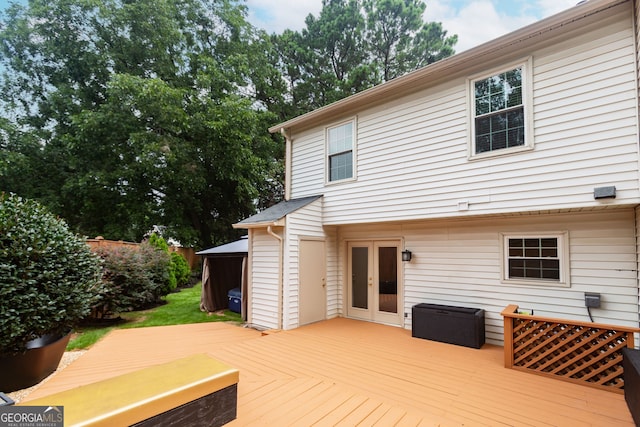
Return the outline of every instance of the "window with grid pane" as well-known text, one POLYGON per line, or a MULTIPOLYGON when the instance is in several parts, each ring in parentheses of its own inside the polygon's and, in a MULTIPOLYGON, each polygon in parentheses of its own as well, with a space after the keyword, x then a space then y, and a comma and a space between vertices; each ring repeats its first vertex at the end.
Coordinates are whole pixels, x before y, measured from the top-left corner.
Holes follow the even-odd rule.
POLYGON ((327 129, 328 161, 328 171, 329 181, 336 181, 353 178, 353 122, 349 122, 338 126, 327 129))
POLYGON ((474 123, 475 133, 474 149, 476 154, 525 145, 525 115, 523 97, 523 66, 504 72, 480 80, 476 80, 473 84, 474 98, 474 123))
POLYGON ((508 238, 508 279, 538 279, 545 280, 560 281, 560 258, 558 238, 552 237, 537 238, 533 237, 525 237, 521 238, 508 238))

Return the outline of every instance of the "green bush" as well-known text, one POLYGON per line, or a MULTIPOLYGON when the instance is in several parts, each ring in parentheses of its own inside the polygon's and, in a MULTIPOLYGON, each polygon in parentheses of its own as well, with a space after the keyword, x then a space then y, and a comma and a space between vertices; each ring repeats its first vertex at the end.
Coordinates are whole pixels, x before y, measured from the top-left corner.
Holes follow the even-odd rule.
POLYGON ((101 293, 101 272, 100 259, 93 254, 83 239, 71 232, 65 222, 52 214, 39 203, 12 195, 0 194, 0 354, 23 352, 27 342, 45 334, 63 334, 69 331, 82 319, 87 316, 101 293))
POLYGON ((191 271, 188 262, 183 256, 178 253, 173 252, 169 252, 169 246, 165 239, 155 233, 150 235, 148 243, 159 250, 165 251, 165 252, 170 253, 171 258, 171 262, 168 281, 167 285, 170 291, 175 290, 178 286, 182 287, 188 284, 190 280, 191 271))
POLYGON ((148 244, 142 244, 138 247, 126 247, 102 248, 97 251, 98 255, 103 259, 104 266, 103 275, 103 292, 101 300, 93 309, 92 318, 103 318, 113 314, 135 310, 143 309, 161 302, 163 296, 169 293, 168 285, 170 273, 171 258, 167 253, 148 244))
POLYGON ((157 297, 156 302, 160 301, 160 298, 172 292, 176 289, 176 282, 175 275, 173 272, 173 266, 170 255, 167 251, 161 250, 148 244, 144 243, 140 245, 141 251, 145 257, 146 268, 157 287, 157 297))
POLYGON ((165 285, 167 294, 173 291, 177 288, 177 280, 176 276, 175 267, 173 260, 169 254, 169 246, 165 239, 155 233, 152 233, 149 238, 148 243, 149 245, 159 251, 166 253, 170 260, 168 273, 165 285))
POLYGON ((149 237, 148 243, 153 247, 166 252, 169 252, 169 246, 165 239, 157 234, 156 233, 152 233, 149 237))
POLYGON ((171 259, 174 267, 173 269, 176 279, 178 287, 183 287, 189 284, 191 276, 191 271, 188 263, 186 259, 180 254, 176 252, 171 252, 171 259))

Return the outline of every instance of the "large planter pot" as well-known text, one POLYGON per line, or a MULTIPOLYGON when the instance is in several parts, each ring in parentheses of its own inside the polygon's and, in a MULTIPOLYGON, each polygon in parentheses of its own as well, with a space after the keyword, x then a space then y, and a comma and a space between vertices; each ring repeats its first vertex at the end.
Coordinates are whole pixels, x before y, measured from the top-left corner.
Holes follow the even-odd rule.
POLYGON ((27 349, 24 353, 12 355, 0 355, 0 391, 6 392, 10 392, 30 387, 37 384, 56 370, 63 355, 71 335, 70 333, 62 337, 58 335, 46 335, 27 343, 27 349))

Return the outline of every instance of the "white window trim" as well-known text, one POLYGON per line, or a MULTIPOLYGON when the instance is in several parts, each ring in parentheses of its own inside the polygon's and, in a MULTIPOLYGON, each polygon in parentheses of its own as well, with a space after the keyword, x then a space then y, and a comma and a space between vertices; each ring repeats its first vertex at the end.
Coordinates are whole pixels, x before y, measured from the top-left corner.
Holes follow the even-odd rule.
POLYGON ((503 67, 495 68, 490 71, 468 77, 466 87, 467 87, 468 147, 468 159, 472 160, 489 158, 523 152, 524 151, 530 151, 534 149, 533 114, 532 102, 533 92, 532 86, 533 66, 533 57, 528 57, 503 67), (475 154, 475 82, 495 75, 504 72, 512 70, 522 66, 523 74, 523 104, 525 120, 525 145, 475 154))
POLYGON ((357 115, 349 119, 341 121, 325 127, 324 132, 324 142, 325 150, 324 154, 325 168, 325 185, 334 185, 354 181, 356 180, 357 162, 357 128, 358 124, 357 119, 357 115), (349 123, 352 123, 352 177, 340 180, 332 181, 330 179, 329 145, 329 130, 338 127, 342 126, 349 123))
POLYGON ((505 233, 500 233, 501 276, 501 283, 506 284, 535 286, 538 287, 570 287, 570 274, 569 231, 557 231, 555 232, 529 232, 519 233, 515 232, 505 233), (559 281, 539 279, 513 279, 509 278, 508 265, 508 242, 510 238, 556 238, 558 243, 558 250, 560 265, 560 277, 559 281))

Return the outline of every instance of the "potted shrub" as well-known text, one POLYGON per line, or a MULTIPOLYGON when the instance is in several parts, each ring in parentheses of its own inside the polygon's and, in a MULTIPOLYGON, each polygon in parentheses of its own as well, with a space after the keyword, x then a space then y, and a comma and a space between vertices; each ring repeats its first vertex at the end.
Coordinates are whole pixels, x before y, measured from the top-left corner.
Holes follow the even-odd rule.
POLYGON ((51 214, 39 203, 12 195, 0 194, 0 391, 9 392, 36 384, 55 370, 63 354, 72 328, 89 313, 99 294, 101 272, 100 259, 91 252, 85 241, 70 231, 65 222, 51 214))

